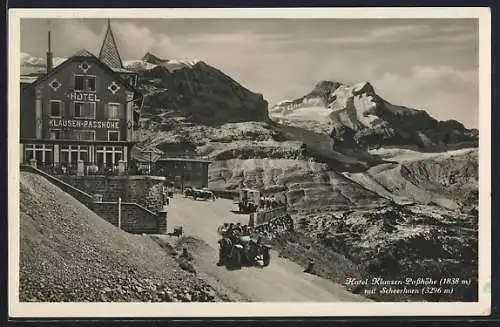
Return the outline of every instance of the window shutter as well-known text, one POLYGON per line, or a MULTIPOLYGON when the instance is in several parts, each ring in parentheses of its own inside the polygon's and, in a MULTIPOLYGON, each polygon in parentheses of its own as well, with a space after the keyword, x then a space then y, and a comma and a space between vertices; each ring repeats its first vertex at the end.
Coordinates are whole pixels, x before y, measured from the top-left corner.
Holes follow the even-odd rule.
POLYGON ((70 102, 70 115, 73 119, 75 116, 75 104, 74 102, 70 102))

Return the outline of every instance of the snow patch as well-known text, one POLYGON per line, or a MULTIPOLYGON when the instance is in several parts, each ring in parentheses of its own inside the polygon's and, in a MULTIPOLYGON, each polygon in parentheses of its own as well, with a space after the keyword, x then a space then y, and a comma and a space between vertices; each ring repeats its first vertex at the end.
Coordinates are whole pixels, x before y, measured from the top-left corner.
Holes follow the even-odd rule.
MULTIPOLYGON (((34 57, 27 53, 21 52, 20 57, 21 66, 29 66, 42 67, 46 67, 46 58, 44 57, 34 57)), ((54 57, 53 59, 53 63, 54 67, 55 67, 67 60, 67 58, 59 57, 54 57)))
POLYGON ((147 70, 153 69, 159 66, 165 67, 169 72, 173 72, 179 69, 186 68, 192 68, 201 61, 197 59, 192 60, 169 60, 164 63, 158 64, 153 64, 149 62, 141 60, 132 60, 124 61, 124 66, 128 68, 147 70))
POLYGON ((199 60, 195 59, 193 60, 171 60, 161 65, 171 72, 173 72, 179 69, 186 68, 193 68, 193 66, 200 62, 199 60))
MULTIPOLYGON (((35 57, 25 52, 21 52, 20 57, 21 67, 46 67, 46 57, 35 57)), ((166 68, 171 72, 183 68, 191 68, 195 65, 201 61, 197 59, 191 60, 169 60, 161 65, 166 68)), ((142 60, 127 60, 123 62, 124 67, 127 68, 150 70, 158 66, 142 60)), ((57 57, 53 57, 53 63, 54 67, 59 65, 69 58, 57 57)))
POLYGON ((293 100, 283 100, 279 102, 278 102, 274 107, 282 106, 291 104, 292 102, 293 104, 293 100))
POLYGON ((358 92, 362 90, 368 83, 369 85, 369 82, 365 81, 358 83, 354 85, 351 87, 353 91, 358 92))
POLYGON ((123 63, 124 67, 134 69, 139 69, 150 70, 158 66, 148 62, 140 60, 129 60, 127 61, 123 61, 123 63))
POLYGON ((390 160, 395 161, 401 163, 424 159, 437 158, 444 159, 449 158, 455 156, 459 156, 467 154, 474 152, 477 152, 477 148, 468 148, 462 149, 443 152, 433 153, 418 152, 413 150, 397 148, 380 148, 380 149, 369 150, 369 154, 378 156, 386 160, 390 160))
POLYGON ((328 108, 317 106, 319 107, 310 107, 300 108, 290 112, 283 115, 288 118, 299 119, 315 121, 324 122, 328 122, 328 117, 332 110, 326 109, 328 108))

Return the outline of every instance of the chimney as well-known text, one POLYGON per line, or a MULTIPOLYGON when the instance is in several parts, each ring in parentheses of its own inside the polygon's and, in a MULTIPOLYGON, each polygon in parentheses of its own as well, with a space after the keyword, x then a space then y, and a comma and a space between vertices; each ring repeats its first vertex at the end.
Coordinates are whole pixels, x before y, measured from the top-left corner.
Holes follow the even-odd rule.
POLYGON ((52 71, 53 65, 53 55, 51 51, 51 38, 50 23, 49 21, 48 40, 48 50, 46 54, 46 62, 47 74, 48 74, 52 71))

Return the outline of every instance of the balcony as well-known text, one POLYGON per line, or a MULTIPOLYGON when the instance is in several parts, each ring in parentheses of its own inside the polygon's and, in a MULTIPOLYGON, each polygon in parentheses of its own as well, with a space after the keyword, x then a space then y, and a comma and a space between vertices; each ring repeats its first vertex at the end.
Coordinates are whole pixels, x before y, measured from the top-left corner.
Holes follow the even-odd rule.
POLYGON ((127 163, 122 161, 114 164, 110 163, 93 163, 80 161, 76 163, 67 163, 45 162, 38 162, 31 160, 28 164, 49 174, 55 176, 109 176, 132 175, 136 174, 133 171, 128 169, 129 168, 127 163))

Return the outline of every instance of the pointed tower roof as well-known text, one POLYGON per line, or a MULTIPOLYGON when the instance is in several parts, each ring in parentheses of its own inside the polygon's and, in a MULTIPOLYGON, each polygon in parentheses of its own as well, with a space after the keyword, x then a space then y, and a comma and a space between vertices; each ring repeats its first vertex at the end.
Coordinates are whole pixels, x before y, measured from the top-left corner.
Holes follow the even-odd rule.
POLYGON ((108 19, 107 29, 102 46, 100 51, 99 58, 101 61, 113 69, 123 69, 123 65, 113 33, 111 27, 110 20, 108 19))

